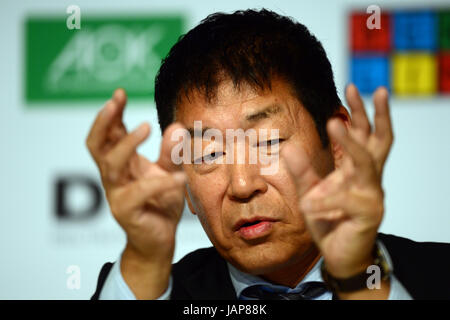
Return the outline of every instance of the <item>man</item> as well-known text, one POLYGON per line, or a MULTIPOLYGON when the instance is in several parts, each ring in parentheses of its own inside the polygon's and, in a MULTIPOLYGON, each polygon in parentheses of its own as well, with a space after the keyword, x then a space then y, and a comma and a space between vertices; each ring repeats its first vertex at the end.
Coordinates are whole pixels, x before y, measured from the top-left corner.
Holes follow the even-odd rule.
POLYGON ((87 139, 87 145, 100 170, 103 184, 112 213, 127 235, 127 245, 116 264, 104 264, 93 299, 332 299, 379 299, 450 298, 450 244, 416 243, 409 240, 377 233, 384 214, 382 180, 383 168, 393 140, 386 88, 380 88, 374 93, 375 116, 373 129, 368 120, 356 86, 347 86, 346 96, 353 118, 342 105, 336 91, 331 66, 320 43, 303 25, 267 10, 210 15, 176 43, 162 64, 156 79, 155 98, 163 137, 159 161, 153 164, 135 150, 149 136, 150 128, 144 123, 129 134, 121 121, 127 96, 123 90, 117 90, 96 119, 87 139), (235 161, 238 144, 208 139, 203 135, 209 127, 226 136, 227 130, 278 130, 277 138, 258 135, 256 142, 244 139, 246 160, 252 148, 265 148, 267 154, 279 159, 277 171, 265 175, 260 172, 266 164, 235 161), (198 218, 214 247, 193 252, 172 266, 176 228, 183 209, 184 199, 198 218), (173 161, 173 151, 179 141, 173 137, 182 128, 191 133, 192 145, 200 145, 202 157, 180 164, 173 161), (195 127, 195 121, 201 121, 202 128, 195 127), (432 274, 440 277, 431 281, 432 274))

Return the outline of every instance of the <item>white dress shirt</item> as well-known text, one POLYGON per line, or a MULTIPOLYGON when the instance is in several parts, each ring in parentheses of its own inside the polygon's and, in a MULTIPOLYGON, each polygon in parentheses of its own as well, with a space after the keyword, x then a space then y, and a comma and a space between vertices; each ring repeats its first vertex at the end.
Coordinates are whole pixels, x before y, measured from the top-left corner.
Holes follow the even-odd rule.
MULTIPOLYGON (((266 285, 272 287, 285 288, 287 293, 293 293, 301 291, 302 287, 306 282, 315 281, 323 281, 320 270, 320 266, 324 258, 321 258, 298 285, 294 288, 288 288, 270 283, 263 279, 243 272, 228 263, 227 264, 233 286, 236 292, 236 297, 239 298, 242 291, 249 286, 259 284, 266 285)), ((135 300, 136 298, 125 282, 120 271, 121 255, 112 268, 109 273, 99 296, 99 300, 135 300)), ((412 298, 405 288, 393 274, 391 274, 390 283, 390 292, 388 300, 411 300, 412 298)), ((170 277, 168 288, 157 300, 169 300, 172 287, 172 277, 170 277)), ((377 243, 387 259, 390 269, 393 270, 392 262, 386 249, 382 242, 378 241, 377 243)), ((332 291, 328 291, 313 300, 332 300, 332 291)))

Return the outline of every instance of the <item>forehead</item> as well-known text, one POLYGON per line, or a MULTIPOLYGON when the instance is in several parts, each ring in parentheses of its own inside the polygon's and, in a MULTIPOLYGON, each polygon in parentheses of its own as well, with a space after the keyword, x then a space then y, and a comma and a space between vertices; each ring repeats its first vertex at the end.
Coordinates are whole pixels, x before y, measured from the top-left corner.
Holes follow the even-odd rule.
POLYGON ((301 103, 295 97, 292 92, 290 85, 286 82, 278 79, 274 79, 271 84, 271 89, 258 90, 247 84, 242 84, 239 89, 235 87, 231 80, 222 81, 217 88, 217 93, 215 98, 208 101, 200 92, 194 91, 190 94, 189 99, 183 99, 178 105, 176 115, 176 121, 182 122, 186 127, 191 127, 195 121, 201 120, 204 124, 210 127, 221 128, 233 128, 249 126, 259 120, 263 120, 267 118, 275 119, 286 118, 294 118, 302 107, 301 103))

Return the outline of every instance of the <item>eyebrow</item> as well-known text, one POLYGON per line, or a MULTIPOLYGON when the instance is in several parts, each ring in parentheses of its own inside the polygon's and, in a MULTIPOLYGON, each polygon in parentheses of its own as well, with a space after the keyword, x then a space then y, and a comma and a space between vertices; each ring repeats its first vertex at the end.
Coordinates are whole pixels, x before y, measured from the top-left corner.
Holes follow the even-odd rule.
MULTIPOLYGON (((280 105, 275 103, 276 104, 271 104, 260 110, 255 111, 246 115, 245 116, 245 121, 254 123, 263 119, 266 119, 275 114, 277 114, 281 112, 282 108, 280 105)), ((197 130, 196 132, 193 127, 186 128, 191 136, 191 137, 200 136, 198 137, 203 137, 206 131, 213 128, 210 127, 202 127, 202 128, 201 132, 197 130)))
POLYGON ((264 119, 271 118, 269 117, 280 112, 282 108, 279 104, 272 104, 267 106, 261 110, 256 111, 245 116, 245 120, 248 122, 256 122, 261 120, 264 119))
POLYGON ((195 136, 203 137, 206 131, 213 128, 207 127, 202 128, 201 132, 198 130, 194 130, 194 128, 190 128, 192 127, 188 128, 187 129, 189 133, 192 138, 197 137, 195 136))

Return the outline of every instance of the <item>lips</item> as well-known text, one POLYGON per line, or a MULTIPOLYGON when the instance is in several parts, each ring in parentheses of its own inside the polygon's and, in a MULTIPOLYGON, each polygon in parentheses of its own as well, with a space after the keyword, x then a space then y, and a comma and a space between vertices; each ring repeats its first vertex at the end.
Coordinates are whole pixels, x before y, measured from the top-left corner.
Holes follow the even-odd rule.
POLYGON ((238 221, 235 226, 235 230, 243 239, 249 240, 258 238, 263 237, 269 234, 271 230, 273 225, 276 221, 275 219, 263 217, 255 217, 250 219, 243 219, 238 221))

